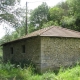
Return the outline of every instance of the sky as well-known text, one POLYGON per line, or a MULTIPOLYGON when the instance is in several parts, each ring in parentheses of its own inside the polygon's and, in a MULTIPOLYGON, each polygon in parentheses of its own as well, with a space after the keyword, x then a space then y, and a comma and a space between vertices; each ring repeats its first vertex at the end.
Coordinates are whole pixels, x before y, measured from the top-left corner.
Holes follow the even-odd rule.
MULTIPOLYGON (((38 6, 42 4, 42 2, 46 2, 48 5, 48 6, 52 7, 59 3, 63 1, 66 1, 64 0, 21 0, 21 6, 25 6, 26 5, 26 1, 27 3, 28 9, 34 9, 38 6)), ((0 39, 4 36, 6 32, 5 33, 4 25, 0 25, 0 39)), ((12 30, 11 27, 10 30, 12 30)))
POLYGON ((21 0, 22 7, 23 6, 27 5, 26 4, 27 1, 28 10, 29 9, 33 9, 40 5, 42 2, 46 2, 48 5, 49 6, 51 7, 63 1, 66 1, 64 0, 21 0))

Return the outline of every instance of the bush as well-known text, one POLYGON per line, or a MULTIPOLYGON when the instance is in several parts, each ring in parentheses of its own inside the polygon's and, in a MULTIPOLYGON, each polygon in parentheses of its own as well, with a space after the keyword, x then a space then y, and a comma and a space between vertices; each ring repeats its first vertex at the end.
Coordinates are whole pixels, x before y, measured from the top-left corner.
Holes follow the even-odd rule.
POLYGON ((33 71, 31 67, 26 68, 28 67, 21 68, 18 64, 18 67, 16 69, 15 66, 16 65, 10 64, 10 62, 7 63, 4 63, 0 64, 0 79, 3 80, 14 80, 12 79, 17 80, 28 80, 28 78, 33 74, 32 70, 33 71))
POLYGON ((34 68, 32 68, 32 66, 21 68, 20 65, 17 65, 16 69, 15 66, 15 65, 10 63, 10 62, 6 63, 1 63, 0 66, 0 80, 80 80, 80 66, 78 65, 75 67, 71 69, 69 68, 65 69, 61 68, 58 73, 59 74, 55 74, 54 72, 49 71, 42 74, 39 74, 34 72, 34 68))
POLYGON ((57 76, 58 78, 58 80, 80 80, 80 66, 78 64, 77 66, 71 69, 67 68, 69 69, 62 71, 59 72, 57 76))

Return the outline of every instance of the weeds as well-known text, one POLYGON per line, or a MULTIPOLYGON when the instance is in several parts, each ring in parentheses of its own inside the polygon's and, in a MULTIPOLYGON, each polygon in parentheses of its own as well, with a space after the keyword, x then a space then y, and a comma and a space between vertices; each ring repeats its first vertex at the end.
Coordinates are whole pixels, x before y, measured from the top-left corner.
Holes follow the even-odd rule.
POLYGON ((0 64, 0 80, 80 80, 80 66, 79 65, 75 65, 77 66, 71 69, 67 68, 68 69, 64 70, 61 68, 58 73, 58 74, 53 73, 55 72, 49 72, 51 71, 41 74, 42 75, 35 73, 34 72, 34 68, 33 70, 32 66, 21 68, 18 64, 18 66, 16 69, 15 66, 16 65, 10 64, 10 62, 9 62, 5 64, 4 63, 0 64))

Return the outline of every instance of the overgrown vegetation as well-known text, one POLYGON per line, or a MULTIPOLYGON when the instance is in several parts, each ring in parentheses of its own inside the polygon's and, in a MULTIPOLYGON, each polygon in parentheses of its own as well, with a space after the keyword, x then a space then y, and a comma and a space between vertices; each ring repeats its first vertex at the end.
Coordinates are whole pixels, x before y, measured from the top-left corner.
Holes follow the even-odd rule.
POLYGON ((33 69, 30 65, 30 67, 26 67, 22 68, 18 65, 16 69, 14 66, 16 65, 13 65, 8 62, 9 63, 3 64, 5 63, 0 64, 0 80, 80 80, 80 66, 78 65, 75 67, 71 69, 67 68, 66 70, 61 68, 58 73, 59 74, 55 74, 54 72, 49 71, 42 74, 40 74, 34 73, 34 67, 33 69))

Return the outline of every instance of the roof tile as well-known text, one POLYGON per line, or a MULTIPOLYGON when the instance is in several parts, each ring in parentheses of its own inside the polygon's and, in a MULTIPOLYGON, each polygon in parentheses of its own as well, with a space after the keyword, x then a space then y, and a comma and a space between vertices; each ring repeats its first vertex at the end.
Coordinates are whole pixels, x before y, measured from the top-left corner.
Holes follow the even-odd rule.
POLYGON ((57 26, 53 26, 45 28, 44 28, 31 33, 23 37, 23 38, 27 38, 35 36, 47 36, 60 37, 67 37, 80 38, 80 32, 72 30, 65 28, 64 28, 57 26))

